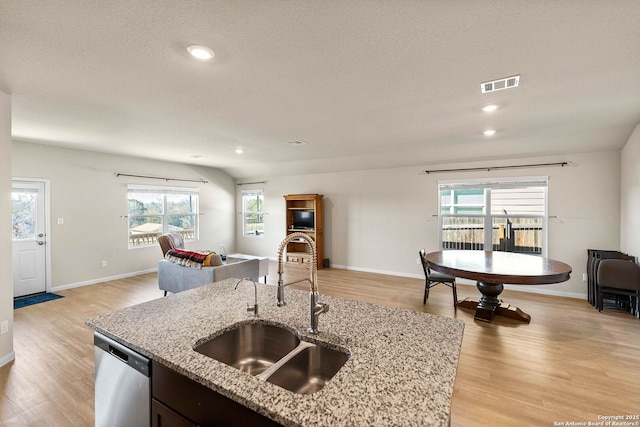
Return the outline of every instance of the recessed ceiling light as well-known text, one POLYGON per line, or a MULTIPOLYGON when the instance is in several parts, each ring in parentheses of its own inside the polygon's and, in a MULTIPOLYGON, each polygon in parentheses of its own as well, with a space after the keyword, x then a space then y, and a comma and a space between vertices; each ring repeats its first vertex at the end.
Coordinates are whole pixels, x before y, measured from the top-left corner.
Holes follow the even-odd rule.
POLYGON ((242 154, 244 152, 243 149, 239 148, 236 148, 235 151, 236 154, 242 154))
POLYGON ((490 105, 486 105, 481 109, 485 112, 492 112, 497 110, 499 106, 496 104, 488 104, 490 105))
POLYGON ((496 130, 492 129, 488 129, 482 132, 486 136, 493 136, 496 132, 496 130))
POLYGON ((199 60, 206 61, 212 59, 215 55, 212 49, 206 46, 200 45, 189 45, 187 48, 188 52, 195 58, 199 60))
POLYGON ((193 155, 191 155, 190 158, 196 159, 203 158, 206 156, 195 154, 193 155))
POLYGON ((288 141, 287 144, 291 146, 295 146, 306 145, 306 142, 305 142, 298 140, 294 140, 292 141, 288 141))

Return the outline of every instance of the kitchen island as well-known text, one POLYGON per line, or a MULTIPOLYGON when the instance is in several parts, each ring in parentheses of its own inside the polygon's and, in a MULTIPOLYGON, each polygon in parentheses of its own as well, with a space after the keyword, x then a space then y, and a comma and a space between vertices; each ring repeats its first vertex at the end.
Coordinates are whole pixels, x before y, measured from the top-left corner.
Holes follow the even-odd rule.
POLYGON ((461 345, 464 323, 455 319, 322 295, 321 301, 330 305, 330 311, 320 316, 318 335, 308 334, 308 292, 286 289, 287 306, 276 307, 274 286, 258 284, 259 320, 294 327, 302 340, 321 344, 346 351, 350 357, 333 378, 319 391, 308 395, 294 393, 240 371, 193 350, 194 345, 250 319, 245 306, 254 301, 254 288, 250 282, 244 282, 234 291, 237 280, 230 279, 88 319, 85 323, 96 331, 148 357, 157 363, 259 414, 285 426, 332 425, 360 425, 445 426, 449 424, 450 404, 461 345))

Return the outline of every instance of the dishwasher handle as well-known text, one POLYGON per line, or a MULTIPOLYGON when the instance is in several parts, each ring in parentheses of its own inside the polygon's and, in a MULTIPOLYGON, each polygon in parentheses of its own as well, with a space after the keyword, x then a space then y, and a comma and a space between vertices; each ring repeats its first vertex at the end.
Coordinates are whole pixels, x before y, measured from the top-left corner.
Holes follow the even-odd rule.
POLYGON ((150 377, 151 364, 150 359, 119 343, 95 331, 94 336, 94 345, 105 352, 138 371, 146 376, 150 377))
POLYGON ((119 350, 111 345, 109 345, 108 349, 109 353, 113 355, 115 357, 123 362, 128 364, 129 357, 128 356, 125 352, 119 350))

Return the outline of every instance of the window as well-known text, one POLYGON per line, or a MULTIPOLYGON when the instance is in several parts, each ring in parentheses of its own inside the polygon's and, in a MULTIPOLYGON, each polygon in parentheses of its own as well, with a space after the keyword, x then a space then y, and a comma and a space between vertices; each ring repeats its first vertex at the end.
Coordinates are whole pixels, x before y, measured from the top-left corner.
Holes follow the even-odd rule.
POLYGON ((439 208, 440 240, 442 249, 482 250, 504 251, 535 254, 546 254, 546 227, 547 177, 518 178, 468 181, 464 182, 439 182, 439 208))
POLYGON ((243 220, 243 236, 248 237, 262 237, 264 234, 264 197, 263 190, 247 190, 242 192, 243 220))
POLYGON ((128 186, 128 216, 129 222, 128 231, 129 247, 135 247, 152 245, 157 243, 157 238, 164 233, 172 232, 182 234, 184 241, 196 240, 198 235, 198 189, 143 186, 128 186))
POLYGON ((37 190, 33 190, 26 188, 14 189, 11 194, 12 212, 12 241, 31 240, 36 240, 36 231, 38 195, 37 190))

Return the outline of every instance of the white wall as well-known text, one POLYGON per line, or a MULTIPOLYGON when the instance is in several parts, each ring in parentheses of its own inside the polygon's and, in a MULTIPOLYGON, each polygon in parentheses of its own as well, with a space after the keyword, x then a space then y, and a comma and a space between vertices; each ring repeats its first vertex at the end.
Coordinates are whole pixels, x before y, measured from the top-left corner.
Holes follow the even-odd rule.
POLYGON ((331 259, 332 266, 422 278, 422 272, 416 263, 417 251, 423 247, 429 252, 438 248, 437 203, 437 180, 482 178, 492 176, 549 175, 549 214, 558 217, 549 221, 549 257, 569 263, 574 271, 569 282, 532 288, 527 290, 586 297, 586 284, 582 280, 588 248, 620 249, 620 152, 614 151, 500 161, 437 166, 436 168, 506 165, 524 163, 571 161, 573 166, 485 172, 450 173, 421 175, 422 167, 414 167, 278 177, 258 177, 240 182, 268 181, 264 184, 236 186, 232 178, 218 170, 20 142, 13 142, 13 176, 50 179, 51 185, 51 231, 53 287, 58 289, 154 269, 160 254, 157 247, 128 250, 126 242, 126 220, 119 217, 126 214, 126 183, 152 181, 129 178, 115 178, 114 172, 148 175, 207 179, 211 183, 201 186, 201 241, 188 246, 195 249, 218 249, 223 242, 228 250, 273 257, 285 233, 284 194, 319 193, 325 195, 325 257, 331 259), (252 188, 263 188, 265 192, 265 238, 242 238, 240 192, 252 188), (99 267, 102 259, 108 260, 108 268, 99 267), (64 225, 56 225, 56 218, 64 218, 64 225))
POLYGON ((621 251, 640 257, 640 144, 640 123, 635 129, 622 151, 621 170, 621 251))
POLYGON ((235 243, 235 184, 231 177, 216 169, 171 163, 14 141, 12 158, 13 176, 25 178, 42 178, 50 180, 50 208, 51 226, 48 243, 51 247, 52 291, 92 283, 155 269, 157 260, 162 257, 159 246, 129 249, 127 239, 127 211, 126 192, 128 183, 139 183, 200 188, 200 241, 186 244, 191 249, 216 249, 223 243, 233 251, 235 243), (115 173, 207 180, 207 184, 122 177, 116 177, 115 173), (101 260, 107 260, 107 268, 101 268, 101 260), (65 224, 57 225, 57 218, 63 218, 65 224))
POLYGON ((428 251, 438 250, 438 221, 432 216, 437 214, 437 180, 485 178, 496 176, 549 176, 549 215, 559 217, 549 221, 549 257, 565 262, 573 267, 572 279, 566 283, 533 287, 518 287, 518 289, 587 298, 586 282, 581 281, 586 268, 586 252, 588 248, 618 249, 620 236, 619 219, 619 181, 620 153, 616 151, 490 162, 431 166, 430 169, 572 161, 574 166, 535 168, 529 169, 420 175, 424 168, 414 167, 278 177, 256 177, 243 182, 266 181, 266 184, 238 186, 238 207, 241 189, 263 188, 265 193, 265 238, 242 237, 240 215, 237 222, 237 247, 240 252, 275 257, 278 245, 285 236, 285 215, 283 194, 316 193, 325 194, 325 258, 330 258, 332 266, 415 277, 422 277, 421 267, 416 264, 417 252, 422 246, 428 251))
POLYGON ((0 322, 6 321, 8 325, 8 332, 0 336, 0 367, 14 359, 13 344, 13 295, 12 272, 12 259, 6 254, 11 254, 11 206, 10 202, 11 184, 11 97, 0 91, 0 200, 3 200, 0 204, 0 253, 4 255, 0 257, 0 322))

